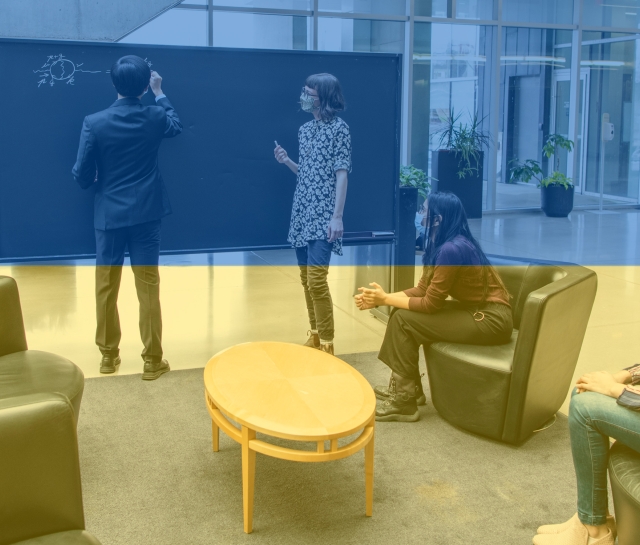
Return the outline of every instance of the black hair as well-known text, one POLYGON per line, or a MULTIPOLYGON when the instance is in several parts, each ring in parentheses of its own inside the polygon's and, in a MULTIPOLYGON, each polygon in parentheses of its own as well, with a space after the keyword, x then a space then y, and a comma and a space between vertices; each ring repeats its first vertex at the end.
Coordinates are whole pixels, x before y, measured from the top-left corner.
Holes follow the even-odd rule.
POLYGON ((483 286, 483 293, 482 302, 486 299, 488 288, 488 277, 490 273, 509 298, 510 296, 498 273, 490 263, 479 243, 473 236, 470 230, 465 210, 459 198, 451 192, 434 192, 429 194, 426 204, 427 214, 427 229, 425 235, 426 246, 423 258, 423 265, 434 268, 441 248, 444 244, 451 241, 459 235, 468 240, 475 250, 482 266, 483 286), (439 225, 434 237, 432 237, 433 224, 436 216, 440 217, 439 225))
POLYGON ((141 95, 149 84, 151 76, 151 71, 146 61, 139 57, 134 55, 127 55, 119 59, 112 65, 110 74, 114 86, 119 94, 125 97, 137 97, 141 95))
POLYGON ((335 117, 337 112, 346 110, 346 105, 339 80, 333 75, 326 73, 310 75, 305 81, 305 85, 317 92, 320 105, 319 115, 323 121, 331 121, 335 117))

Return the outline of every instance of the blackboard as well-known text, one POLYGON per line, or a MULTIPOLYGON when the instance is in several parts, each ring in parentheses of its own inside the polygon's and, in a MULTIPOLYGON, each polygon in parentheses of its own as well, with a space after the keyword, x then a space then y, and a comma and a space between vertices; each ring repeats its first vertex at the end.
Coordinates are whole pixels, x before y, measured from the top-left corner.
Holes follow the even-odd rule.
MULTIPOLYGON (((372 232, 395 232, 399 161, 401 56, 392 54, 342 53, 180 47, 52 41, 0 40, 0 71, 4 76, 0 92, 3 122, 0 134, 0 260, 94 255, 93 190, 82 191, 70 174, 76 157, 80 131, 85 115, 110 107, 117 97, 108 72, 114 60, 128 53, 147 59, 163 78, 163 89, 179 114, 185 130, 179 137, 163 141, 160 151, 160 166, 174 211, 163 221, 162 252, 173 253, 288 247, 286 240, 296 179, 286 166, 278 164, 272 156, 275 139, 297 160, 297 129, 310 118, 297 103, 305 78, 312 73, 331 72, 341 80, 348 108, 341 116, 352 129, 353 165, 344 217, 345 231, 366 238, 372 232)), ((150 92, 142 98, 145 103, 154 103, 150 92)))

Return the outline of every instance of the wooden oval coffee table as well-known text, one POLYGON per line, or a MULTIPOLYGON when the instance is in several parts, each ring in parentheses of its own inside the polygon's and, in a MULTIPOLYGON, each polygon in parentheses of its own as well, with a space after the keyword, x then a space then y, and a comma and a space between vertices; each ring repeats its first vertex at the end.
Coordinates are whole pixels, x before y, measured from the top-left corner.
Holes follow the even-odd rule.
POLYGON ((242 446, 242 458, 244 529, 246 533, 252 533, 252 525, 256 452, 291 461, 310 462, 323 462, 345 458, 365 448, 365 480, 366 516, 372 516, 375 406, 375 395, 369 384, 359 372, 340 359, 315 349, 286 343, 269 342, 240 344, 220 352, 210 359, 204 370, 205 398, 212 419, 213 451, 219 451, 219 428, 242 446), (300 450, 278 446, 256 438, 256 431, 271 436, 295 441, 315 443, 315 450, 300 450), (361 431, 360 435, 347 445, 339 446, 337 440, 361 431), (233 420, 241 426, 240 431, 228 421, 233 420), (330 442, 330 449, 325 451, 325 440, 330 442))

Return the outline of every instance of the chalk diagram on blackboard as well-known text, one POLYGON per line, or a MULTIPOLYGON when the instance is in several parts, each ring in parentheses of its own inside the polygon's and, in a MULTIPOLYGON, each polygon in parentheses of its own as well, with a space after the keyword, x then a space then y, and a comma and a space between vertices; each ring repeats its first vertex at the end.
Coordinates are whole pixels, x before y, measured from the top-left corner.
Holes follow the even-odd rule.
POLYGON ((45 84, 52 86, 57 82, 63 82, 69 85, 74 85, 75 78, 78 73, 100 73, 100 70, 83 70, 84 63, 77 64, 72 61, 61 54, 57 55, 50 55, 40 69, 32 71, 40 78, 38 82, 38 87, 45 84))

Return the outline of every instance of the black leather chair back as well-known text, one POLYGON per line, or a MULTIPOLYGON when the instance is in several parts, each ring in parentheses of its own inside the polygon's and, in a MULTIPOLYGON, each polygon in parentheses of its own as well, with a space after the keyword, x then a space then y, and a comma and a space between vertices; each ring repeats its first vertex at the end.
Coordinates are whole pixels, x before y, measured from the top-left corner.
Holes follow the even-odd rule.
POLYGON ((0 276, 0 357, 17 352, 27 350, 27 344, 22 314, 17 285, 13 278, 5 276, 0 276))
POLYGON ((544 286, 556 281, 566 276, 566 271, 559 267, 554 265, 547 265, 528 264, 524 265, 508 265, 496 266, 497 271, 511 296, 511 304, 513 313, 514 329, 520 329, 522 313, 529 294, 544 286))

